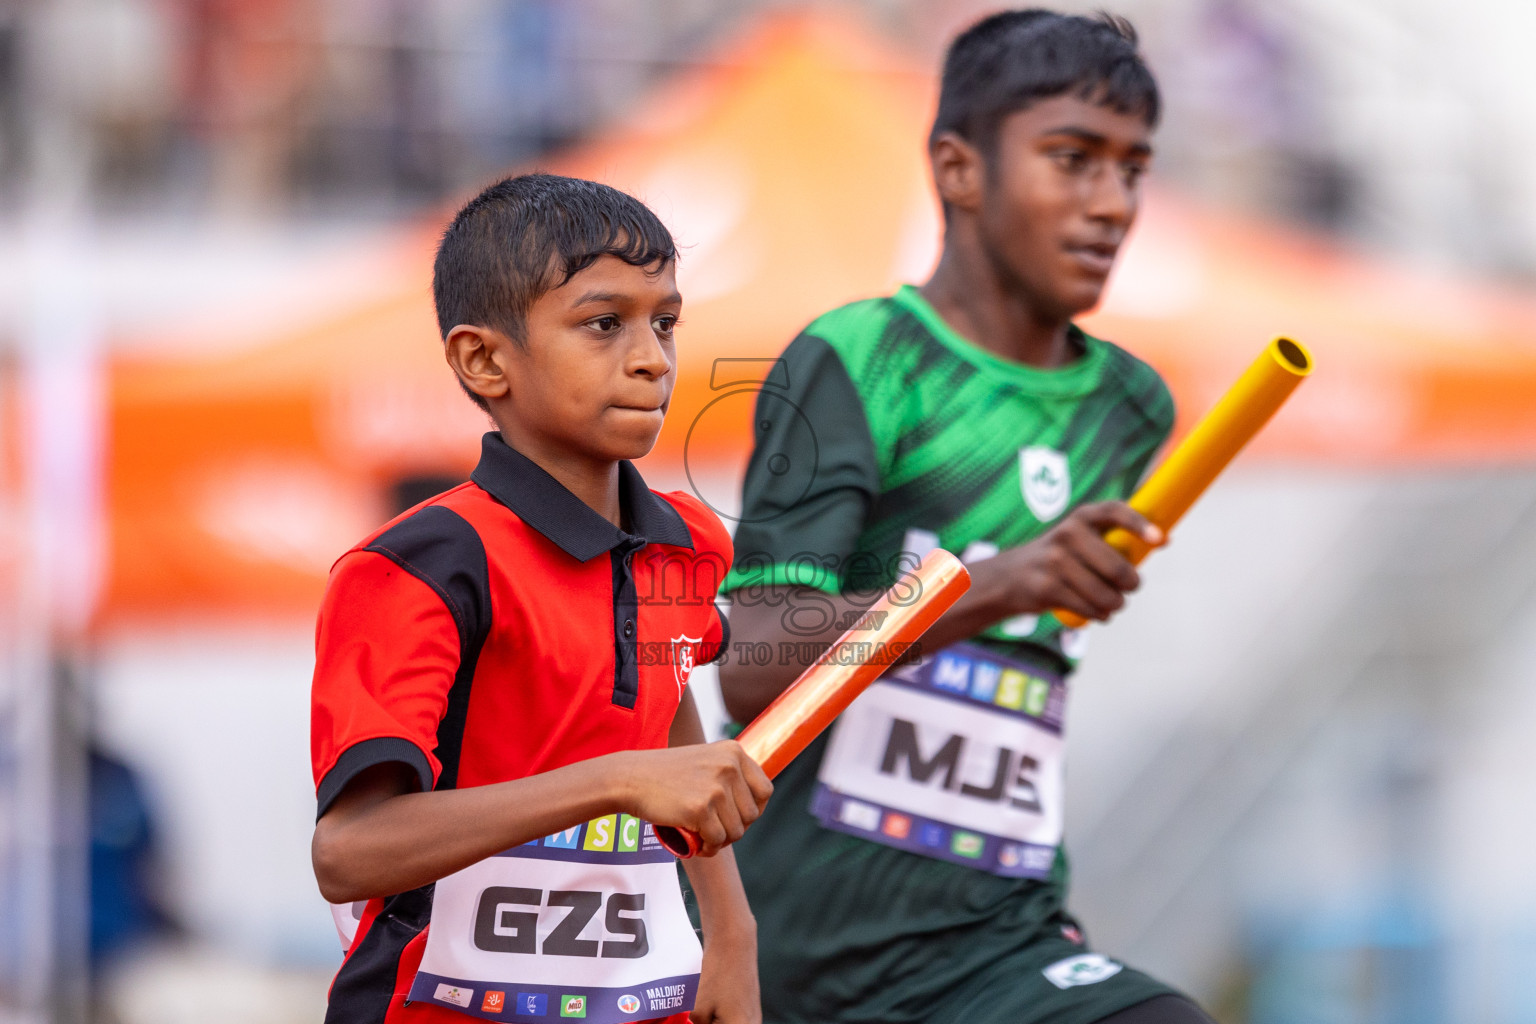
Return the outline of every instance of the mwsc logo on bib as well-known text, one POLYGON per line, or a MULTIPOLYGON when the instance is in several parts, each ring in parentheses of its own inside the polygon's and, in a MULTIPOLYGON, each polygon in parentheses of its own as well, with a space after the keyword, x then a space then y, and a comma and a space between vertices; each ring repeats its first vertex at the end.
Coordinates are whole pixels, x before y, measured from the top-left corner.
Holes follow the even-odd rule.
POLYGON ((618 997, 617 1006, 620 1011, 626 1014, 633 1014, 638 1012, 641 1007, 641 1001, 637 996, 627 993, 618 997))

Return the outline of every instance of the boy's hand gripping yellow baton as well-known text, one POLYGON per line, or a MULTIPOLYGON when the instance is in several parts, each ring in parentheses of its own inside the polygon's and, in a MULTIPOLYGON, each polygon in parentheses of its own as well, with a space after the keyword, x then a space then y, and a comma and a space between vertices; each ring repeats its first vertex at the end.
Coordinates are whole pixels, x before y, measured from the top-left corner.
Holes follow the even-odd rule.
MULTIPOLYGON (((1313 362, 1306 348, 1291 339, 1280 337, 1271 341, 1246 371, 1129 500, 1128 504, 1167 534, 1232 459, 1258 433, 1312 369, 1313 362)), ((1117 528, 1106 533, 1105 540, 1134 564, 1139 564, 1152 548, 1138 536, 1117 528)), ((1057 609, 1053 613, 1068 628, 1078 628, 1088 621, 1073 612, 1057 609)))
MULTIPOLYGON (((892 664, 970 588, 970 576, 958 558, 941 548, 930 552, 915 570, 880 597, 826 652, 768 706, 737 738, 744 750, 772 779, 892 664)), ((664 846, 682 859, 694 855, 701 848, 698 836, 681 828, 655 825, 655 833, 664 846)))

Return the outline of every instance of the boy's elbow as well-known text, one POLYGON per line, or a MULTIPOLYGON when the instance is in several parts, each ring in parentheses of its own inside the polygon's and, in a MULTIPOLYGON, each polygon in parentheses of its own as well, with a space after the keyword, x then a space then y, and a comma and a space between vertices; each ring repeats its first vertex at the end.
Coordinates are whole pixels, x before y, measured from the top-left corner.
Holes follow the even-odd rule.
POLYGON ((343 838, 335 827, 328 827, 323 818, 317 825, 312 841, 312 865, 321 895, 326 901, 334 904, 347 903, 367 898, 360 890, 357 880, 350 876, 349 869, 355 862, 347 855, 343 838))
POLYGON ((316 870, 316 876, 321 897, 329 903, 338 905, 351 903, 364 898, 355 891, 355 887, 348 886, 345 881, 327 876, 317 865, 316 870))
POLYGON ((750 721, 760 709, 753 706, 753 702, 746 695, 752 684, 751 673, 751 666, 744 666, 734 661, 727 661, 720 666, 718 676, 721 695, 725 709, 733 721, 743 723, 750 721))

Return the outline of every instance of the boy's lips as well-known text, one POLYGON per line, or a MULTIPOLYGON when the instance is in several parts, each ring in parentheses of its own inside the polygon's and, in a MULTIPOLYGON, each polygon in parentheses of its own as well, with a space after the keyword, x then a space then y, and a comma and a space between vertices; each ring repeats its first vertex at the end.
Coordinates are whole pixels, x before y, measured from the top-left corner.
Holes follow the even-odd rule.
POLYGON ((1112 269, 1119 248, 1118 244, 1100 243, 1090 243, 1088 244, 1070 244, 1065 247, 1068 254, 1083 268, 1100 276, 1107 276, 1112 269))

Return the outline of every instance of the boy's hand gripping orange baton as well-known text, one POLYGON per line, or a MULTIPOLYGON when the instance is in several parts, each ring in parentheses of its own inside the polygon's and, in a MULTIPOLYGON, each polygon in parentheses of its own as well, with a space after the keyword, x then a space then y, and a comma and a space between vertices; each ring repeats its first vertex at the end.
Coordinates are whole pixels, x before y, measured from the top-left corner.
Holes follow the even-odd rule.
MULTIPOLYGON (((1246 371, 1131 498, 1128 504, 1167 534, 1234 457, 1254 437, 1312 370, 1313 362, 1305 347, 1290 339, 1279 336, 1268 345, 1246 371)), ((1105 540, 1134 564, 1139 564, 1152 549, 1144 540, 1118 527, 1105 534, 1105 540)), ((1057 609, 1053 613, 1068 628, 1078 628, 1088 621, 1073 612, 1057 609)))
MULTIPOLYGON (((745 751, 771 779, 785 767, 970 588, 970 575, 956 556, 938 548, 927 555, 916 570, 889 589, 820 658, 774 700, 737 738, 745 751)), ((698 835, 669 826, 653 826, 662 845, 682 859, 691 856, 701 848, 698 835)))

